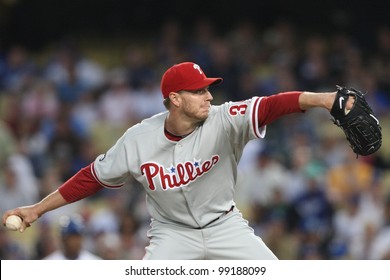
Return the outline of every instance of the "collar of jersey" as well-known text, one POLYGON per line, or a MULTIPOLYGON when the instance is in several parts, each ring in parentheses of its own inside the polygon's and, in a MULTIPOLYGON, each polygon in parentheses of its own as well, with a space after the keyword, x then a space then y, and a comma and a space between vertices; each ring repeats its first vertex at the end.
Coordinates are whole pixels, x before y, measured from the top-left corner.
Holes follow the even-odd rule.
POLYGON ((190 133, 183 135, 176 135, 170 132, 165 128, 164 129, 164 133, 167 138, 172 141, 176 141, 175 142, 179 141, 184 138, 188 136, 188 135, 192 133, 190 133))

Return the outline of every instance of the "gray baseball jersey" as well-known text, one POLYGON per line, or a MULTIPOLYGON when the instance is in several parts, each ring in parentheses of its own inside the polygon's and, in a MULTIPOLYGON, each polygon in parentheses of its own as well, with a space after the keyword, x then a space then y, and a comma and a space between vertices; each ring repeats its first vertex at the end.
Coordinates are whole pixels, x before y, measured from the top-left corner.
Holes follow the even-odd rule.
POLYGON ((177 142, 169 140, 164 133, 164 123, 168 113, 164 112, 144 120, 140 123, 128 129, 124 134, 106 154, 98 156, 93 165, 93 175, 101 184, 109 188, 121 187, 131 175, 144 186, 146 192, 148 209, 152 218, 164 223, 176 224, 191 228, 202 228, 208 224, 234 205, 233 197, 237 174, 237 166, 245 145, 249 140, 264 137, 265 133, 265 127, 259 128, 258 119, 258 108, 262 97, 254 97, 240 102, 228 102, 218 106, 211 106, 209 115, 205 122, 194 130, 190 135, 177 142))

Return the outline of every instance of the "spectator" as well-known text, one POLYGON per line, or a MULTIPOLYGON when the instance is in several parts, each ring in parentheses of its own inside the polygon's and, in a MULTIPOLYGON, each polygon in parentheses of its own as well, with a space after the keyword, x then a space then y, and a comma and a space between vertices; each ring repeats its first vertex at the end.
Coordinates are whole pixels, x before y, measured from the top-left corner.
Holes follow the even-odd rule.
POLYGON ((36 180, 33 174, 31 169, 30 162, 26 158, 21 155, 18 156, 14 155, 8 159, 8 161, 5 166, 1 171, 0 182, 0 212, 5 212, 9 207, 13 207, 21 203, 30 203, 38 198, 38 188, 36 180))
POLYGON ((239 188, 240 188, 239 194, 237 194, 237 197, 241 202, 240 206, 243 212, 247 205, 259 204, 267 207, 272 200, 275 191, 282 188, 286 184, 287 176, 286 170, 282 164, 275 159, 276 158, 269 147, 265 147, 259 152, 258 152, 256 160, 253 165, 250 165, 242 171, 240 175, 242 178, 239 188), (259 188, 261 188, 261 192, 258 192, 259 188))
POLYGON ((75 217, 63 216, 60 220, 60 248, 54 252, 50 254, 43 259, 48 260, 98 260, 102 258, 88 251, 83 248, 84 232, 84 227, 83 222, 80 217, 75 217))
POLYGON ((109 84, 109 88, 103 92, 100 98, 99 103, 99 111, 101 115, 101 119, 103 123, 111 127, 124 128, 135 119, 134 114, 133 108, 135 107, 132 89, 129 83, 125 72, 121 69, 116 69, 111 72, 109 84))
POLYGON ((390 260, 390 195, 387 195, 385 203, 384 214, 384 225, 379 231, 374 239, 370 248, 368 254, 369 259, 376 260, 390 260))
POLYGON ((45 67, 44 72, 44 77, 48 80, 53 82, 57 85, 64 83, 70 80, 70 78, 77 81, 88 89, 91 89, 99 87, 104 83, 104 69, 97 63, 83 56, 72 43, 62 43, 57 49, 51 59, 45 67))
POLYGON ((355 194, 366 190, 374 184, 374 175, 375 175, 373 167, 369 164, 361 159, 356 159, 356 156, 352 150, 346 150, 344 161, 338 165, 332 166, 328 169, 327 175, 327 191, 329 197, 336 205, 345 201, 348 201, 352 194, 355 194))
POLYGON ((10 48, 6 55, 4 67, 0 68, 0 90, 3 89, 9 90, 16 91, 22 90, 29 85, 33 78, 36 73, 36 68, 35 64, 29 55, 25 47, 21 45, 15 45, 10 48))
POLYGON ((360 193, 358 192, 345 197, 342 201, 344 202, 339 206, 343 207, 337 211, 334 218, 334 242, 338 242, 338 247, 345 247, 344 252, 342 256, 338 256, 338 258, 351 259, 365 259, 367 238, 366 240, 366 233, 367 225, 369 225, 369 221, 359 209, 360 199, 360 193))

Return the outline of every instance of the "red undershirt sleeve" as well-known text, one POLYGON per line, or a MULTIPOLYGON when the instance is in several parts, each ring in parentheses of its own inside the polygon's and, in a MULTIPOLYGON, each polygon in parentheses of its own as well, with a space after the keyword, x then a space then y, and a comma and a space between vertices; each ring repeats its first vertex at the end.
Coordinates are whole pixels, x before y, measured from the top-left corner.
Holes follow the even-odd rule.
POLYGON ((261 100, 259 108, 258 115, 260 127, 269 124, 278 118, 282 116, 287 114, 300 112, 304 112, 299 105, 299 97, 302 92, 298 91, 294 91, 290 92, 285 92, 269 96, 263 97, 261 100))
POLYGON ((73 176, 62 185, 58 189, 60 193, 68 203, 74 202, 82 199, 92 195, 104 188, 100 185, 93 176, 91 171, 92 163, 82 169, 73 176))

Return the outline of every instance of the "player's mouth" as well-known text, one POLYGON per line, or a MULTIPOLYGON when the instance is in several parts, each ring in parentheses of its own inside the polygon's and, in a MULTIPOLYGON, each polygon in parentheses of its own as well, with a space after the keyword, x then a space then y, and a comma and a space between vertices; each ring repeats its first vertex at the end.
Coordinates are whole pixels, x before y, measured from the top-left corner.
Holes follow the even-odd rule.
POLYGON ((202 107, 202 108, 208 111, 210 110, 211 106, 212 105, 208 104, 202 107))
POLYGON ((208 114, 210 110, 210 106, 205 106, 207 107, 202 107, 201 110, 208 114))

